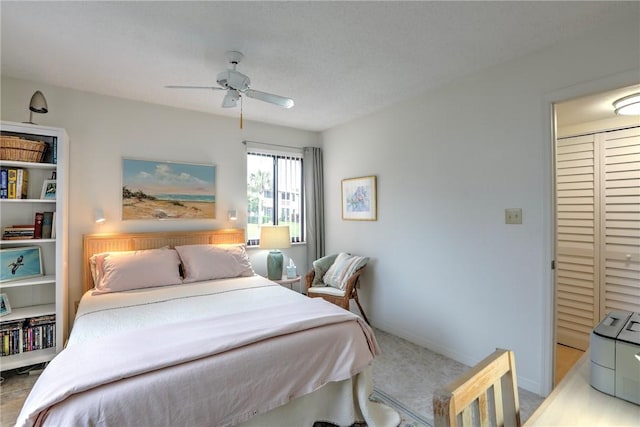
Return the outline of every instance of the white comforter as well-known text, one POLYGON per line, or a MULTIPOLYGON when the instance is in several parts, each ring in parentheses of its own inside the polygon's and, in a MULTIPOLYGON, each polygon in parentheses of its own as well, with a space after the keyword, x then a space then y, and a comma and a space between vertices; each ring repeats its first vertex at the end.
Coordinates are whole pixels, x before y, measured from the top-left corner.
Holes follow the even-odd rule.
POLYGON ((310 299, 259 277, 242 278, 94 296, 89 293, 83 297, 67 348, 52 361, 32 390, 18 419, 18 425, 149 425, 230 426, 261 417, 251 418, 262 413, 276 412, 280 425, 304 425, 286 422, 291 411, 286 409, 304 401, 309 394, 329 383, 352 385, 351 400, 336 412, 349 418, 369 418, 369 425, 397 425, 398 418, 367 401, 370 388, 368 367, 378 349, 370 329, 355 316, 318 299, 310 299))

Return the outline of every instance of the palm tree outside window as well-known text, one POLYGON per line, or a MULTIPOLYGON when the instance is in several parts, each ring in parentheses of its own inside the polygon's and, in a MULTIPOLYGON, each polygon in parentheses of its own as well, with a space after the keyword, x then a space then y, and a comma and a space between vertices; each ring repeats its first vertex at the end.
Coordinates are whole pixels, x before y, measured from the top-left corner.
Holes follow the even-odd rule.
POLYGON ((247 156, 247 231, 248 245, 259 245, 260 227, 263 225, 289 225, 292 243, 304 242, 303 187, 303 163, 301 154, 279 154, 248 151, 247 156))

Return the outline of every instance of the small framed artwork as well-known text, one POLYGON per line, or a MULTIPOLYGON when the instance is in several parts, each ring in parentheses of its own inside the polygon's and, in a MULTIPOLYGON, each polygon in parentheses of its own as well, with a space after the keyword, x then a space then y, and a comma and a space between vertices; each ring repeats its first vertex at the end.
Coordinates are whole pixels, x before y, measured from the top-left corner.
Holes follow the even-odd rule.
POLYGON ((56 198, 56 180, 45 180, 43 183, 41 195, 40 199, 46 199, 55 200, 56 198))
POLYGON ((377 205, 376 182, 376 176, 368 176, 364 177, 351 178, 342 180, 342 220, 360 220, 373 221, 377 220, 377 205))
POLYGON ((40 246, 28 246, 24 247, 19 247, 0 249, 0 282, 4 282, 23 279, 43 275, 43 269, 41 251, 40 246))
POLYGON ((0 316, 3 316, 11 313, 12 312, 8 297, 6 293, 0 293, 0 316))

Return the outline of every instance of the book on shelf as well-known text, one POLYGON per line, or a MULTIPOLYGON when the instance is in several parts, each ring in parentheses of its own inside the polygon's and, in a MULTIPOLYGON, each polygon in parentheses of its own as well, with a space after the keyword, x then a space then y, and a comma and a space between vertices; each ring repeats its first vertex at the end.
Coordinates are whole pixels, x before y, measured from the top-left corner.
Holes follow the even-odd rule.
POLYGON ((57 164, 57 138, 53 138, 53 140, 51 144, 52 154, 51 164, 57 164))
POLYGON ((52 237, 52 228, 53 216, 53 212, 49 211, 45 211, 44 213, 43 211, 42 230, 42 238, 44 239, 48 239, 52 237))
POLYGON ((8 240, 31 239, 34 237, 34 229, 33 225, 29 226, 17 226, 5 227, 3 228, 2 237, 3 240, 8 240))
POLYGON ((7 188, 8 194, 7 199, 17 199, 17 168, 7 168, 7 188))
POLYGON ((16 199, 28 199, 28 191, 29 171, 25 169, 18 168, 17 170, 16 199))
POLYGON ((4 325, 4 323, 0 329, 0 334, 2 346, 2 356, 8 356, 20 353, 22 347, 20 342, 22 333, 22 326, 20 322, 11 322, 10 324, 4 325))
POLYGON ((32 326, 36 326, 44 324, 55 323, 56 315, 54 314, 50 314, 48 315, 44 315, 25 319, 25 325, 32 326))
POLYGON ((34 222, 34 239, 41 239, 42 237, 42 229, 44 214, 41 212, 37 212, 35 213, 34 222))
POLYGON ((38 350, 55 347, 56 343, 56 318, 55 314, 39 316, 0 323, 0 343, 2 356, 8 356, 25 352, 38 350))
POLYGON ((56 238, 56 213, 54 210, 52 220, 52 225, 51 238, 54 239, 56 238))
POLYGON ((47 137, 43 139, 47 146, 43 156, 42 162, 45 163, 57 164, 57 138, 53 137, 47 137))
POLYGON ((0 168, 0 199, 7 199, 8 197, 8 171, 6 168, 2 168, 1 170, 0 168))

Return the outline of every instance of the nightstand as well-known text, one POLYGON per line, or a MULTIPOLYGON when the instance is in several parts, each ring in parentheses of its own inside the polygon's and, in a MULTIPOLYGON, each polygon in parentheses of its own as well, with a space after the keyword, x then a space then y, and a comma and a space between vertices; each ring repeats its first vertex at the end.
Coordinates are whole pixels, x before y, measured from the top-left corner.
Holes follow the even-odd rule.
POLYGON ((272 280, 275 282, 281 285, 288 287, 293 290, 293 284, 297 282, 298 284, 298 292, 302 294, 302 286, 301 277, 302 276, 298 275, 296 277, 292 278, 288 278, 284 276, 279 280, 272 280))

